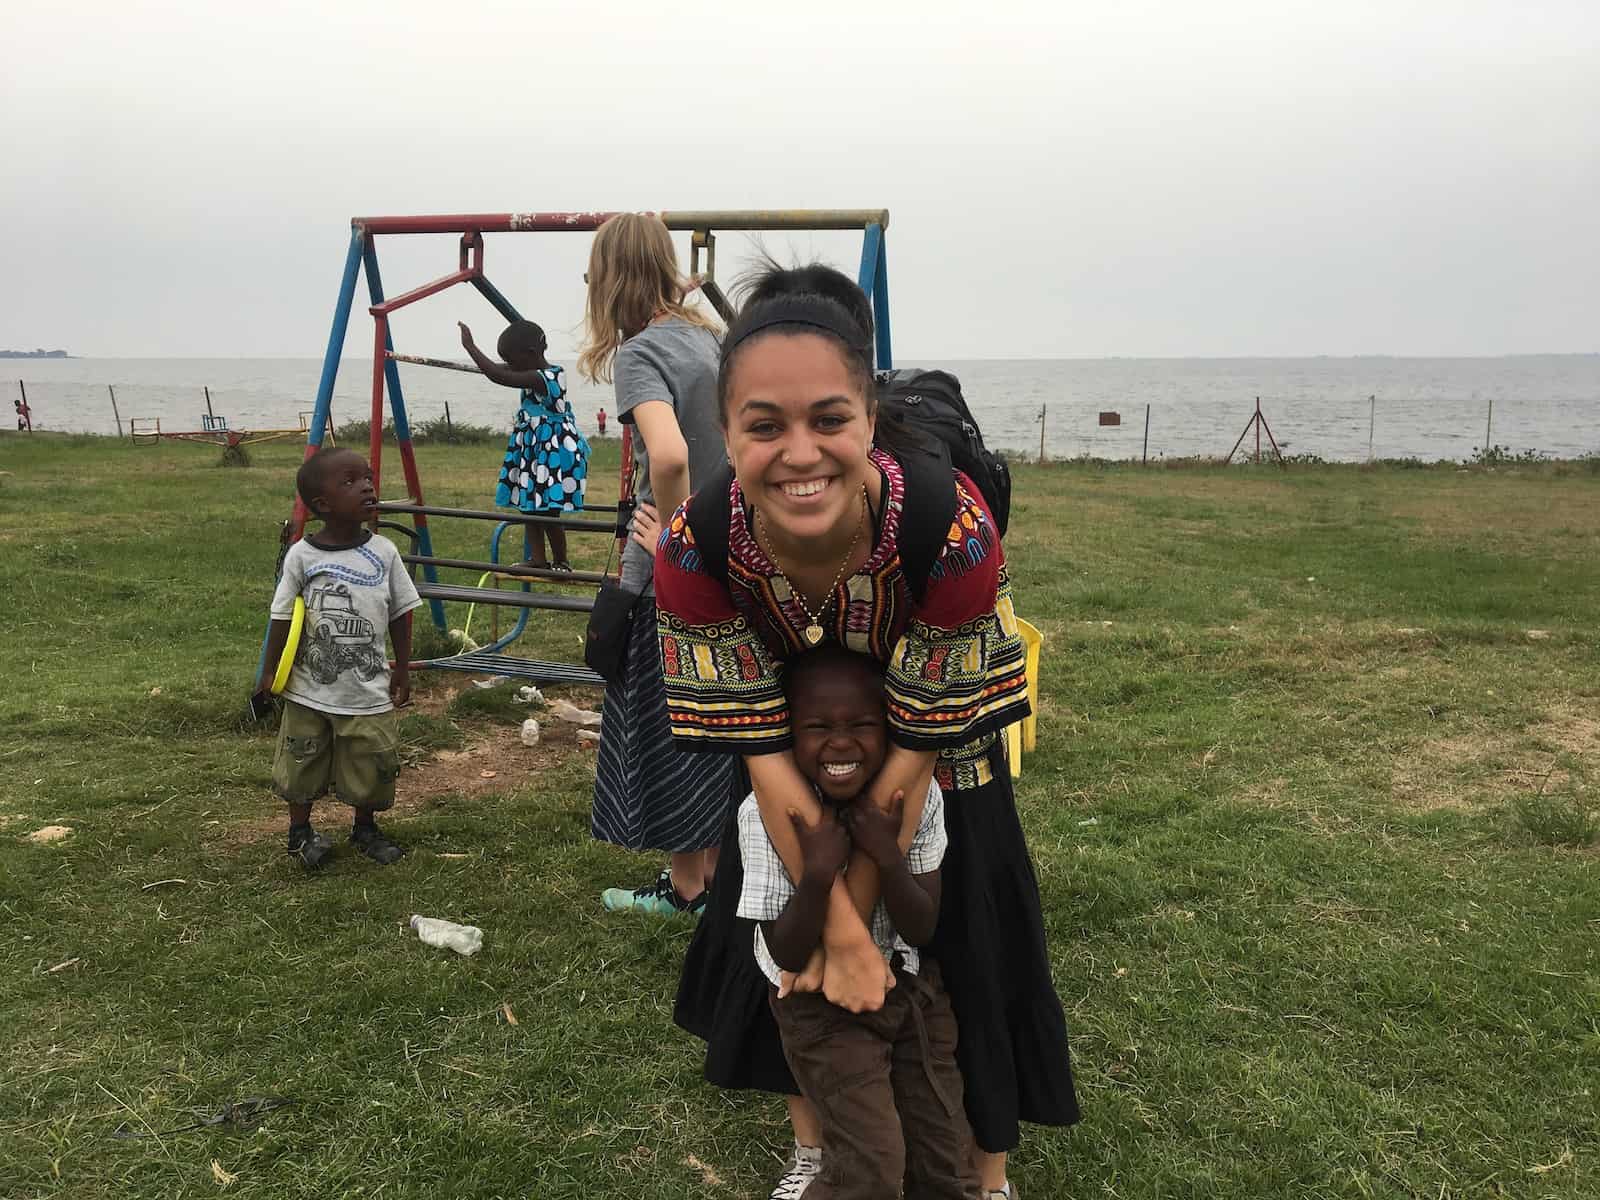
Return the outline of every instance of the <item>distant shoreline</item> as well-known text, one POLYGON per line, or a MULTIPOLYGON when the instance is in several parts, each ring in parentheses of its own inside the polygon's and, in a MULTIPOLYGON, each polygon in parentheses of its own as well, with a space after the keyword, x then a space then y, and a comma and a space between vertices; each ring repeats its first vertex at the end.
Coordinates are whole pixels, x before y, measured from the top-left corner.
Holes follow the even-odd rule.
POLYGON ((63 350, 52 350, 36 349, 31 351, 0 350, 0 359, 69 359, 73 357, 63 350))

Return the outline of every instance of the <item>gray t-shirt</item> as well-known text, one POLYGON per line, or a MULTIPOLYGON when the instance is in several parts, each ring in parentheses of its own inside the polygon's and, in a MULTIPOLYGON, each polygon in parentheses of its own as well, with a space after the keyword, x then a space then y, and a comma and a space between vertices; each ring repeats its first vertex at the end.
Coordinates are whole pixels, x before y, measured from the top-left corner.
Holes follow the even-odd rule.
POLYGON ((423 603, 394 545, 382 535, 373 535, 360 545, 336 550, 320 549, 304 538, 288 549, 269 613, 274 620, 290 620, 297 595, 305 600, 306 612, 298 650, 283 697, 322 712, 337 715, 366 715, 391 711, 386 640, 389 623, 423 603))
MULTIPOLYGON (((632 424, 632 410, 644 402, 661 401, 671 403, 687 447, 691 491, 726 460, 724 442, 718 417, 716 392, 719 346, 717 335, 676 316, 650 325, 619 347, 614 365, 617 418, 632 424)), ((621 575, 623 588, 638 593, 652 593, 652 556, 630 539, 623 553, 621 575)), ((650 482, 648 452, 641 437, 634 440, 634 453, 639 472, 638 499, 655 502, 650 482)), ((664 522, 671 514, 661 513, 664 522)))

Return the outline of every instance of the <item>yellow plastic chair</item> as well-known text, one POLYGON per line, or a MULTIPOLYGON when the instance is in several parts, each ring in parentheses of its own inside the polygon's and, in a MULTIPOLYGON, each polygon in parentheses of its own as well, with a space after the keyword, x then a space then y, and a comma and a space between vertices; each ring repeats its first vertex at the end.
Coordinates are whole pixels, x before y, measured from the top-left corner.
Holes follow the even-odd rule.
POLYGON ((1041 632, 1030 623, 1019 618, 1017 623, 1025 648, 1025 667, 1030 715, 1006 728, 1009 763, 1013 779, 1022 775, 1022 759, 1024 751, 1031 752, 1035 751, 1037 738, 1038 686, 1040 658, 1043 639, 1041 632))

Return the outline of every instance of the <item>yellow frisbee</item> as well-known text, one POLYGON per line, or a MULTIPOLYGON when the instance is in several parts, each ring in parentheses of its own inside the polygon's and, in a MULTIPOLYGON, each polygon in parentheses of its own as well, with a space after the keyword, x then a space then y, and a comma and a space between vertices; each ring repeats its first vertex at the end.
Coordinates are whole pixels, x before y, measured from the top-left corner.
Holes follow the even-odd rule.
POLYGON ((275 696, 282 693, 286 687, 290 677, 303 630, 306 610, 303 598, 296 596, 288 634, 270 690, 275 696))

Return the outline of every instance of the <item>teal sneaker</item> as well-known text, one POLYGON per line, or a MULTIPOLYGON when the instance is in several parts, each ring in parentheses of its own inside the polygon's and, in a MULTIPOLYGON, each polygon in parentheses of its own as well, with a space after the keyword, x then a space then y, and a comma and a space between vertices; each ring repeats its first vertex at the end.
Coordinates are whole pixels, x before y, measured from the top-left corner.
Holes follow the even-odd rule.
POLYGON ((686 901, 680 896, 672 882, 670 869, 663 869, 655 881, 638 889, 609 888, 602 893, 602 905, 609 912, 634 911, 663 916, 684 914, 698 916, 703 912, 706 906, 708 890, 704 890, 692 900, 686 901))

